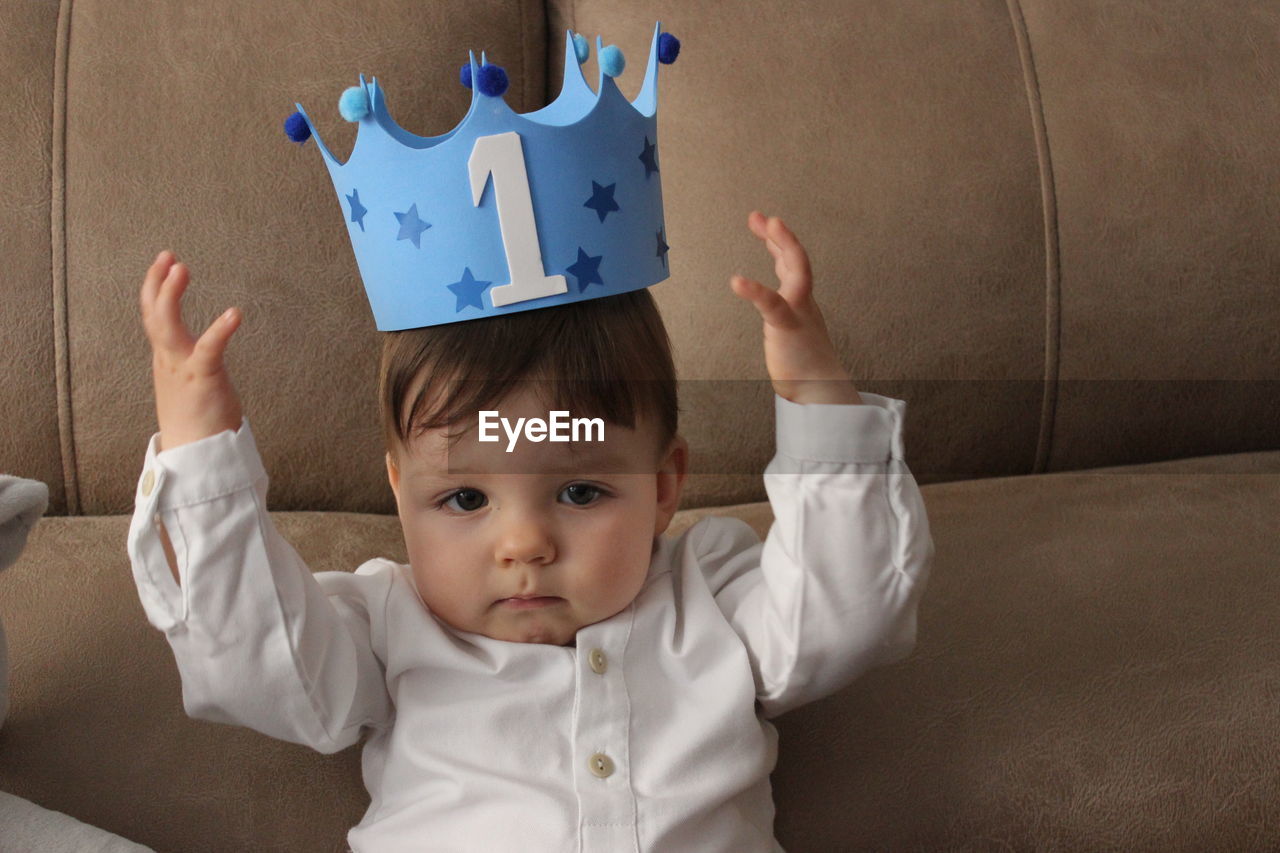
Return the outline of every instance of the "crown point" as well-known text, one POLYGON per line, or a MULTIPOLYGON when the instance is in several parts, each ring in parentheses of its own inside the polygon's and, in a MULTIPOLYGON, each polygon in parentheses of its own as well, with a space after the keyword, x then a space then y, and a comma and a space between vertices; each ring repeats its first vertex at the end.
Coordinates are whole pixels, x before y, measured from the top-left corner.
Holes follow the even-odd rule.
POLYGON ((461 85, 468 89, 472 89, 472 83, 471 64, 469 62, 461 65, 459 78, 461 85))
POLYGON ((600 66, 604 74, 613 78, 620 76, 625 66, 625 58, 620 48, 615 45, 609 45, 600 50, 598 60, 600 66))
POLYGON ((680 50, 680 42, 673 34, 663 32, 659 37, 658 46, 658 57, 660 63, 667 64, 671 64, 675 62, 680 50))
POLYGON ((497 65, 487 63, 479 67, 478 74, 478 88, 482 94, 492 97, 497 97, 503 95, 508 90, 509 82, 505 69, 497 65))
POLYGON ((580 65, 586 62, 590 55, 590 48, 589 43, 585 37, 575 32, 573 39, 575 54, 580 65))
POLYGON ((357 122, 369 114, 370 106, 368 94, 362 86, 354 86, 345 90, 340 97, 338 107, 340 113, 344 119, 350 122, 357 122))
POLYGON ((290 140, 301 144, 311 137, 311 128, 300 111, 296 111, 285 119, 284 125, 285 133, 290 140))

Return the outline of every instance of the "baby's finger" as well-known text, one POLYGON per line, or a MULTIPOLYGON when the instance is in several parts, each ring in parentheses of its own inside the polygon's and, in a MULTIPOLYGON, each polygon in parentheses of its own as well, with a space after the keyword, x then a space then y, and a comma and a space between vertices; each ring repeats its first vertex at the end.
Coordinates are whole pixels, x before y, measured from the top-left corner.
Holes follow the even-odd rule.
POLYGON ((239 325, 241 316, 237 308, 230 308, 211 323, 195 344, 191 355, 197 369, 202 369, 207 373, 212 373, 221 368, 223 356, 230 338, 239 325))
POLYGON ((758 211, 752 211, 748 219, 748 228, 765 243, 766 247, 775 260, 781 259, 782 252, 779 246, 770 239, 767 230, 768 219, 758 211))
POLYGON ((158 262, 149 271, 144 281, 140 297, 143 324, 148 338, 155 349, 173 349, 177 344, 172 333, 169 320, 162 310, 160 298, 166 283, 173 274, 173 270, 166 262, 162 264, 158 262))
POLYGON ((772 216, 766 223, 767 235, 780 249, 775 269, 781 283, 783 295, 792 303, 807 297, 811 290, 812 278, 809 260, 806 252, 800 242, 780 218, 772 216))
POLYGON ((755 281, 736 274, 731 279, 731 287, 738 296, 752 302, 766 323, 782 329, 792 329, 800 326, 800 321, 786 300, 776 292, 755 281))
POLYGON ((158 254, 153 263, 146 272, 140 293, 140 304, 144 321, 148 318, 153 308, 155 298, 159 290, 160 285, 168 271, 172 255, 167 249, 158 254))
POLYGON ((153 343, 173 349, 189 350, 192 338, 181 317, 181 299, 189 281, 186 266, 180 262, 174 264, 169 268, 167 276, 161 281, 152 306, 151 319, 153 343))

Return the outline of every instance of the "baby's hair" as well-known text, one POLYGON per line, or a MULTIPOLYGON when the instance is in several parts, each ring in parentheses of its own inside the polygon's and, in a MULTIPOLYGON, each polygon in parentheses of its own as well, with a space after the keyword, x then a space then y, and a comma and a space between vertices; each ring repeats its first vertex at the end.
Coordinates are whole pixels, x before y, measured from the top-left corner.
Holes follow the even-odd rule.
POLYGON ((520 382, 529 380, 548 410, 567 410, 572 417, 601 417, 605 422, 635 429, 639 417, 656 416, 659 436, 655 459, 666 450, 678 429, 678 392, 669 338, 654 300, 646 288, 621 294, 476 320, 384 333, 378 392, 386 447, 398 464, 414 438, 428 430, 448 427, 451 446, 475 425, 479 410, 492 410, 520 382), (406 405, 416 378, 426 375, 431 380, 421 383, 411 404, 406 405))

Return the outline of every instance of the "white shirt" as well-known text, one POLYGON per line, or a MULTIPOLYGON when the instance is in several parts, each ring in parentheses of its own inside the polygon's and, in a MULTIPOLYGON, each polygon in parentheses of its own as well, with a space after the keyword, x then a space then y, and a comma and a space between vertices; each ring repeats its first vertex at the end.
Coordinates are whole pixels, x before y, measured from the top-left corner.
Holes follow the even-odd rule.
POLYGON ((237 724, 329 754, 365 739, 361 770, 372 804, 347 839, 355 853, 514 851, 700 851, 777 851, 770 774, 777 760, 777 732, 769 718, 842 689, 868 668, 902 659, 915 645, 917 605, 934 553, 922 496, 903 460, 902 429, 906 402, 861 391, 862 405, 800 405, 775 395, 777 452, 763 474, 775 520, 763 544, 746 522, 728 517, 706 517, 678 536, 661 536, 644 587, 625 610, 576 632, 576 647, 503 641, 451 628, 432 615, 418 595, 408 566, 376 557, 349 571, 312 572, 276 530, 267 511, 268 481, 249 424, 157 453, 158 432, 149 441, 128 538, 133 575, 149 622, 166 634, 181 674, 184 708, 194 718, 237 724), (173 580, 155 524, 163 521, 176 553, 182 585, 173 580))

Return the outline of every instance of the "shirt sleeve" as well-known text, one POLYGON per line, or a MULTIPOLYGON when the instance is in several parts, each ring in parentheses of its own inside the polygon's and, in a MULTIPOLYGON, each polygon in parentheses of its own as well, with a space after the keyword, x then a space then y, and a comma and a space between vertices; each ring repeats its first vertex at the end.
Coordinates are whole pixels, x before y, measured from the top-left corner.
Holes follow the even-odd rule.
POLYGON ((157 453, 159 434, 151 436, 137 490, 127 546, 138 594, 149 622, 165 634, 181 674, 184 709, 191 717, 247 726, 270 736, 331 753, 356 743, 363 727, 385 726, 394 711, 373 642, 382 629, 395 564, 373 559, 354 572, 312 572, 275 527, 266 509, 268 480, 247 418, 240 427, 157 453), (160 536, 161 524, 172 543, 181 583, 174 582, 160 536))
POLYGON ((906 402, 861 391, 862 405, 796 404, 775 394, 777 450, 763 477, 775 520, 763 544, 748 525, 737 519, 716 519, 723 523, 707 525, 695 546, 715 600, 745 645, 756 682, 757 698, 768 718, 841 690, 869 668, 902 660, 915 646, 917 606, 935 553, 922 496, 904 460, 902 430, 906 402))

